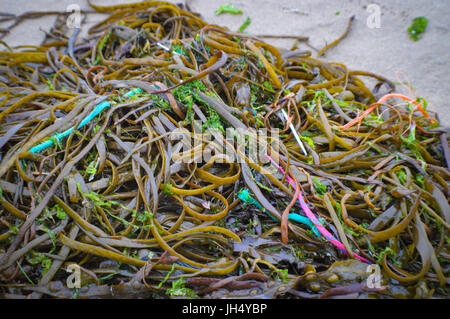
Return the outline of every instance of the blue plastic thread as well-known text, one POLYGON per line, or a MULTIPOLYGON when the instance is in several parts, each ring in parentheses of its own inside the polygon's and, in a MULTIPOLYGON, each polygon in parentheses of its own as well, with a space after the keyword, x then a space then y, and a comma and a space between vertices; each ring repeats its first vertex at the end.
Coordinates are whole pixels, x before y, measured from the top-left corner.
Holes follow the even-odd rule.
POLYGON ((310 227, 312 232, 318 237, 321 237, 321 234, 314 224, 312 223, 310 219, 306 217, 295 213, 290 213, 288 219, 291 220, 304 224, 310 227))
MULTIPOLYGON (((259 208, 260 210, 264 212, 270 217, 274 220, 277 221, 269 212, 262 207, 260 203, 253 198, 249 193, 249 189, 247 188, 238 192, 238 198, 245 204, 252 204, 259 208)), ((294 213, 292 213, 288 215, 288 219, 291 220, 304 224, 310 227, 312 232, 318 237, 321 237, 321 234, 312 221, 308 218, 304 216, 294 213)))
MULTIPOLYGON (((61 133, 54 134, 52 138, 46 141, 31 148, 29 152, 35 153, 39 152, 53 145, 55 140, 58 141, 68 136, 73 131, 74 127, 73 127, 61 133)), ((111 103, 107 101, 103 101, 95 107, 93 111, 85 118, 81 122, 76 129, 79 129, 94 119, 98 115, 106 108, 111 106, 111 103)), ((136 88, 124 94, 124 97, 129 97, 142 92, 144 91, 140 88, 136 88)), ((159 88, 155 84, 154 87, 159 88)))

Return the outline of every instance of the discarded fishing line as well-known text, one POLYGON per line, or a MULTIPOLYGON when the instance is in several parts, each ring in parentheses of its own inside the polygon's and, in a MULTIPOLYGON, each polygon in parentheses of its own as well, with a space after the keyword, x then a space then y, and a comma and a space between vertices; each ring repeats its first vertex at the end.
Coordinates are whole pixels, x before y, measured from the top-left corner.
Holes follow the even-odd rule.
MULTIPOLYGON (((448 292, 450 207, 448 138, 435 113, 426 109, 426 99, 398 94, 393 83, 382 76, 314 58, 308 50, 280 50, 254 36, 210 25, 184 7, 160 1, 146 1, 130 4, 90 7, 108 16, 89 29, 89 37, 81 40, 79 29, 67 29, 62 12, 42 45, 12 48, 3 43, 0 60, 0 297, 4 298, 225 298, 327 298, 338 295, 385 298, 445 297, 448 292), (372 282, 368 278, 378 266, 380 277, 372 282), (367 87, 366 77, 376 81, 374 88, 367 87)), ((39 16, 39 12, 19 16, 3 15, 15 25, 25 18, 39 16)), ((352 18, 343 36, 319 52, 323 53, 347 34, 352 18)))

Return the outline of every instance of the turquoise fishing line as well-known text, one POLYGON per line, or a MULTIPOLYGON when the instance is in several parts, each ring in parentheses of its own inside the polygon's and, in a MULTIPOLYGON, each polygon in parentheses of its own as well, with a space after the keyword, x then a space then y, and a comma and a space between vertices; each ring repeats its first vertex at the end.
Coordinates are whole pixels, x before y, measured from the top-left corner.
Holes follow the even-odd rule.
MULTIPOLYGON (((312 222, 309 218, 306 217, 295 213, 290 213, 288 219, 291 220, 304 224, 310 227, 312 232, 318 237, 321 237, 321 234, 317 228, 312 222)), ((319 221, 320 223, 320 218, 319 221)))
MULTIPOLYGON (((250 204, 254 205, 264 212, 275 221, 279 221, 273 217, 269 212, 263 208, 259 202, 252 197, 251 196, 248 188, 244 189, 243 189, 238 192, 238 198, 245 204, 250 204)), ((289 220, 292 220, 306 225, 310 227, 312 232, 318 237, 322 236, 321 235, 321 234, 316 227, 309 218, 306 217, 295 213, 290 213, 288 217, 289 220)))
MULTIPOLYGON (((55 141, 58 141, 68 136, 75 129, 73 127, 61 133, 54 134, 52 138, 46 141, 31 148, 30 151, 32 153, 37 153, 53 145, 55 141)), ((103 101, 95 107, 93 111, 85 118, 81 122, 76 129, 79 129, 94 119, 98 115, 106 108, 111 107, 111 103, 107 101, 103 101)), ((123 97, 129 97, 142 92, 144 91, 140 88, 136 88, 124 94, 123 97)))

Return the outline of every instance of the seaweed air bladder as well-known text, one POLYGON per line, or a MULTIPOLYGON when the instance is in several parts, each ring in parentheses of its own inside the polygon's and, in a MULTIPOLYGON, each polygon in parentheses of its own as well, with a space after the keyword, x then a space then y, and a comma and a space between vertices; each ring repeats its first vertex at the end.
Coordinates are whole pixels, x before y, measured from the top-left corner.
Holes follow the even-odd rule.
MULTIPOLYGON (((53 33, 39 46, 10 47, 2 41, 0 55, 0 295, 8 299, 21 296, 63 298, 325 298, 356 293, 363 298, 412 298, 419 289, 428 297, 441 297, 448 280, 449 183, 450 179, 448 140, 435 113, 426 109, 426 100, 400 94, 391 80, 368 71, 352 70, 342 64, 323 61, 307 50, 281 50, 252 35, 209 24, 186 7, 160 1, 147 1, 102 7, 89 2, 94 11, 107 14, 103 20, 90 27, 86 41, 81 41, 79 29, 67 29, 67 13, 50 12, 4 17, 14 25, 27 17, 48 14, 57 15, 53 33), (367 286, 368 267, 378 267, 383 278, 379 287, 367 286), (69 265, 80 268, 79 291, 68 286, 69 265)), ((343 36, 330 45, 346 45, 342 39, 350 30, 351 18, 343 36)))

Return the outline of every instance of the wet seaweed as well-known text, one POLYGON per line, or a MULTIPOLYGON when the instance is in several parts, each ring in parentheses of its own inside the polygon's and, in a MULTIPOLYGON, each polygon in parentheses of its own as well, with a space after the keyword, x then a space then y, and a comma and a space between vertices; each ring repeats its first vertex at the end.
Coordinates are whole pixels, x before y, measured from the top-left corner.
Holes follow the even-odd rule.
MULTIPOLYGON (((0 53, 0 295, 5 298, 33 297, 75 298, 295 298, 376 297, 380 298, 445 297, 448 293, 450 207, 448 138, 435 113, 426 109, 426 100, 396 93, 394 84, 382 76, 313 58, 311 51, 278 49, 256 37, 208 24, 187 8, 160 1, 147 1, 113 6, 90 5, 95 11, 109 14, 105 19, 90 28, 88 42, 78 43, 79 29, 68 29, 62 12, 30 13, 11 18, 11 29, 23 19, 44 14, 58 14, 54 32, 39 46, 5 47, 0 53), (271 134, 262 157, 250 156, 256 134, 262 128, 271 134), (381 268, 382 280, 377 287, 368 286, 369 266, 381 268), (70 267, 80 268, 79 288, 67 287, 70 267), (179 140, 185 138, 195 142, 192 148, 179 150, 179 140), (377 84, 370 90, 362 78, 374 79, 377 84)), ((343 36, 322 50, 319 55, 343 38, 350 28, 351 19, 343 36)))

